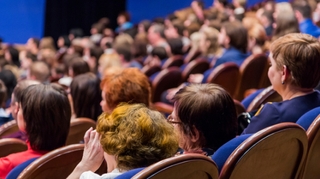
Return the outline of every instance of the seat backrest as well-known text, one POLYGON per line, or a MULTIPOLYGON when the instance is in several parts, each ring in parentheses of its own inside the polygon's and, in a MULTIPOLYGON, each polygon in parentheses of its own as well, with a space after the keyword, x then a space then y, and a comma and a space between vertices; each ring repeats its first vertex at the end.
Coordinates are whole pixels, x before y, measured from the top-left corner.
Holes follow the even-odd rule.
POLYGON ((320 167, 319 163, 320 159, 320 152, 319 154, 320 148, 320 114, 318 111, 318 115, 312 123, 307 131, 309 150, 308 148, 308 153, 306 159, 305 165, 303 171, 303 177, 301 178, 308 179, 318 179, 320 176, 320 167))
POLYGON ((259 88, 260 86, 260 82, 262 77, 265 72, 265 69, 268 64, 268 57, 264 54, 255 54, 257 55, 252 55, 250 56, 246 59, 245 60, 240 67, 240 77, 238 82, 236 94, 235 99, 239 100, 240 102, 244 97, 244 92, 248 89, 255 88, 259 88))
POLYGON ((19 130, 18 126, 15 120, 12 120, 0 126, 0 138, 5 137, 3 136, 9 135, 13 133, 18 132, 19 130))
POLYGON ((26 150, 28 149, 27 144, 23 141, 19 139, 11 138, 6 138, 4 139, 0 139, 0 157, 4 157, 13 153, 21 152, 26 150))
POLYGON ((84 148, 84 144, 72 144, 74 145, 69 145, 52 151, 42 156, 33 162, 27 167, 21 173, 18 178, 21 179, 31 178, 34 179, 45 179, 43 178, 49 179, 59 178, 66 178, 73 171, 77 164, 81 161, 84 148))
POLYGON ((162 69, 165 69, 171 67, 179 67, 184 64, 184 57, 181 55, 175 55, 175 56, 168 58, 164 64, 162 65, 162 69))
POLYGON ((141 70, 142 74, 143 73, 148 77, 152 76, 154 73, 161 71, 161 67, 159 66, 151 66, 148 65, 144 66, 141 70))
POLYGON ((245 134, 240 136, 239 136, 229 141, 220 147, 218 149, 213 155, 211 158, 216 164, 218 168, 219 172, 220 172, 225 162, 233 151, 245 140, 252 135, 250 134, 245 134))
POLYGON ((156 76, 152 82, 153 101, 153 102, 157 102, 160 101, 161 95, 165 90, 176 87, 181 84, 181 78, 182 80, 180 69, 177 67, 169 67, 171 68, 164 69, 156 76))
POLYGON ((148 178, 157 179, 164 179, 162 178, 171 179, 191 179, 195 178, 200 179, 218 179, 218 170, 216 164, 208 157, 204 155, 198 154, 184 154, 182 155, 173 157, 166 159, 156 163, 144 169, 132 177, 134 179, 148 178))
POLYGON ((274 125, 264 129, 252 135, 237 147, 228 158, 223 167, 220 174, 220 179, 251 178, 268 179, 272 178, 291 179, 296 179, 301 169, 301 168, 306 156, 308 144, 306 133, 298 124, 286 122, 274 125))
POLYGON ((153 104, 152 107, 156 110, 164 114, 171 114, 173 111, 173 107, 172 105, 161 102, 157 102, 153 104))
POLYGON ((9 173, 6 177, 6 179, 17 179, 21 172, 34 161, 40 157, 36 157, 31 159, 30 159, 17 166, 9 172, 9 173))
POLYGON ((66 143, 66 145, 74 144, 78 144, 82 142, 85 133, 91 126, 94 130, 96 127, 96 123, 94 120, 87 118, 77 118, 71 120, 69 131, 66 143))
POLYGON ((194 74, 198 73, 202 74, 203 73, 207 70, 209 69, 209 62, 207 60, 199 58, 199 59, 194 60, 187 64, 187 65, 182 72, 182 80, 186 82, 190 75, 190 74, 194 74))
POLYGON ((313 123, 316 118, 320 113, 320 107, 316 107, 318 108, 315 108, 309 111, 303 115, 298 119, 296 123, 300 125, 302 127, 307 131, 312 123, 313 123))
POLYGON ((246 110, 250 112, 251 111, 259 109, 261 105, 266 103, 269 102, 277 102, 282 101, 282 97, 274 90, 273 90, 272 86, 269 86, 262 91, 254 98, 246 110))
POLYGON ((213 83, 217 84, 221 86, 227 91, 228 91, 231 96, 234 96, 238 82, 239 76, 239 69, 238 65, 232 62, 227 62, 216 67, 211 73, 208 77, 207 82, 208 83, 213 83))

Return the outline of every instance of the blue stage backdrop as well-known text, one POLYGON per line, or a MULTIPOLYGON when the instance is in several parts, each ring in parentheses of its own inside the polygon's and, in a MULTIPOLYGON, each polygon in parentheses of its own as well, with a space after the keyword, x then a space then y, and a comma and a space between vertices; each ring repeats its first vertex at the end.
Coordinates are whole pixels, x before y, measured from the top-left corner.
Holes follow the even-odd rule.
POLYGON ((10 43, 25 43, 29 37, 42 37, 43 33, 44 22, 44 18, 45 0, 2 0, 0 3, 0 36, 5 42, 10 43))
MULTIPOLYGON (((137 23, 141 21, 142 20, 147 19, 151 20, 157 17, 165 17, 176 10, 181 9, 187 7, 189 7, 192 1, 193 0, 127 0, 127 11, 131 14, 131 18, 133 23, 137 23)), ((213 2, 213 0, 203 0, 203 3, 204 1, 206 7, 211 6, 213 2)))

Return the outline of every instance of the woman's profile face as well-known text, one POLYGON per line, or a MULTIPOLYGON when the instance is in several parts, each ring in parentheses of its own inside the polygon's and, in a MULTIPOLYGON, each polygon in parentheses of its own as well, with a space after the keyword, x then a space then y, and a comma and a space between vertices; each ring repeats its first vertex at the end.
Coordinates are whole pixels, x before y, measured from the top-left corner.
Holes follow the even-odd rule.
POLYGON ((182 126, 182 122, 178 118, 176 114, 176 105, 175 103, 173 112, 168 117, 168 122, 172 124, 174 127, 175 132, 178 134, 179 140, 179 147, 186 151, 190 148, 188 144, 191 143, 188 141, 189 137, 183 132, 182 126))
POLYGON ((102 95, 101 93, 102 97, 102 99, 100 103, 100 105, 102 109, 103 112, 106 112, 110 114, 112 111, 108 106, 107 101, 106 103, 105 95, 106 95, 104 91, 102 91, 102 95))
POLYGON ((23 111, 21 105, 19 104, 18 108, 17 119, 17 123, 20 131, 25 132, 26 125, 25 122, 23 115, 23 111))
POLYGON ((269 58, 270 68, 269 66, 268 75, 269 79, 272 85, 274 90, 278 92, 279 87, 282 85, 281 76, 281 72, 277 67, 276 61, 274 60, 272 56, 273 56, 272 53, 270 53, 269 58))

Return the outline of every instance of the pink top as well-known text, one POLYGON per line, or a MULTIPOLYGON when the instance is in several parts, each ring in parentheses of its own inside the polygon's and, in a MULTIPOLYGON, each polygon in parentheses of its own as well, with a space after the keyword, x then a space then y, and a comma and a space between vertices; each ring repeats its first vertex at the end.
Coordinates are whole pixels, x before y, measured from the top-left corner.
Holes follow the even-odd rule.
POLYGON ((32 158, 39 157, 46 153, 47 153, 47 151, 43 152, 44 151, 34 151, 31 147, 29 142, 27 142, 28 148, 28 150, 22 152, 16 153, 11 154, 5 157, 0 158, 0 179, 4 179, 8 174, 11 170, 20 164, 32 158))

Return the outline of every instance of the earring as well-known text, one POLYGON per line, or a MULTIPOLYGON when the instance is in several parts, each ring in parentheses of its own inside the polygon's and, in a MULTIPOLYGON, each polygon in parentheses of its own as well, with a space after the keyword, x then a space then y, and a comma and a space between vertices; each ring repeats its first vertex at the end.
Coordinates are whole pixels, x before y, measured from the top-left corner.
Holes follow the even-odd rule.
POLYGON ((282 81, 282 85, 284 85, 284 83, 286 82, 282 81))

